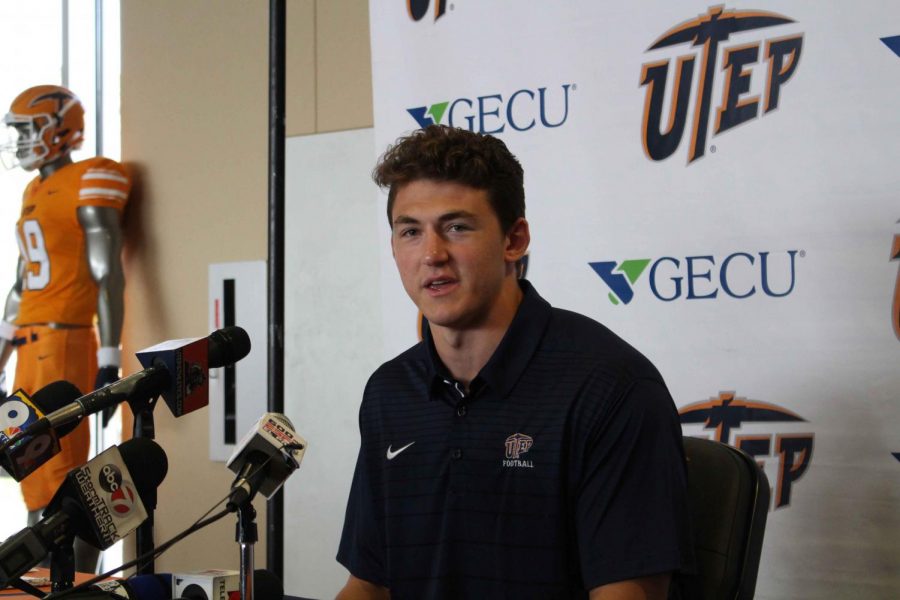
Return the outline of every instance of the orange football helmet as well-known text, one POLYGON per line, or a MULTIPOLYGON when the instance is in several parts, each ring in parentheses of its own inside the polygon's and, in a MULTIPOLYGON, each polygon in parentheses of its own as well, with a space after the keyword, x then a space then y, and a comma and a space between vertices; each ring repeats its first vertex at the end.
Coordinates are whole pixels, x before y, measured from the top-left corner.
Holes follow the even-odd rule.
POLYGON ((78 97, 68 89, 55 85, 41 85, 27 89, 14 99, 3 121, 10 128, 11 140, 0 148, 4 165, 8 168, 19 166, 26 170, 33 170, 64 156, 82 145, 84 133, 84 108, 78 97))

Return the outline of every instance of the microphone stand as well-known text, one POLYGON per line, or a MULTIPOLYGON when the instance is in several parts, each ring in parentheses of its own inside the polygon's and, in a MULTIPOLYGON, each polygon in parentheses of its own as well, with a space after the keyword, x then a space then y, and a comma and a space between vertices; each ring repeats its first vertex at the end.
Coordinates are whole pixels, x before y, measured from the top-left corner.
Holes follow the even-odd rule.
MULTIPOLYGON (((155 428, 153 410, 156 404, 157 397, 143 398, 139 396, 128 401, 134 416, 133 431, 133 438, 139 438, 143 437, 153 440, 155 435, 155 428)), ((135 531, 136 539, 136 556, 142 556, 154 551, 153 531, 154 513, 157 502, 157 491, 155 487, 144 504, 148 517, 135 531)), ((155 560, 151 558, 145 562, 136 566, 136 573, 142 575, 155 573, 155 560)))
POLYGON ((255 561, 254 556, 254 545, 258 540, 257 525, 255 521, 256 511, 251 502, 250 497, 238 506, 237 512, 238 518, 236 526, 236 540, 240 545, 240 600, 253 600, 253 582, 255 561))
POLYGON ((53 592, 66 590, 74 586, 75 571, 74 548, 74 538, 70 535, 66 540, 57 546, 50 554, 50 567, 51 589, 53 592))

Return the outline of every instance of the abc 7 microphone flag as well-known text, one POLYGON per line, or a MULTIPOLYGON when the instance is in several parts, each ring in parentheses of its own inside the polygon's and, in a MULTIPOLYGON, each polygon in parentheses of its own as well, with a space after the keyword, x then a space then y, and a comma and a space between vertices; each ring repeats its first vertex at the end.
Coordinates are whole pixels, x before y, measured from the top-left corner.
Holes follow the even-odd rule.
POLYGON ((86 507, 92 514, 90 521, 93 533, 101 549, 107 548, 137 528, 148 516, 132 477, 118 447, 112 446, 81 467, 70 472, 68 479, 72 484, 82 506, 86 507))

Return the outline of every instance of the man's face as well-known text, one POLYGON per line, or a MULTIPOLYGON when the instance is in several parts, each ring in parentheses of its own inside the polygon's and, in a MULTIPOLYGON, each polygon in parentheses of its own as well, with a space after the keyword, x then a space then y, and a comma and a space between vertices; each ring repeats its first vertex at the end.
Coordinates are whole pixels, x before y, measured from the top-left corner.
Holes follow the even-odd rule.
MULTIPOLYGON (((503 285, 515 284, 514 262, 524 253, 528 240, 510 243, 510 236, 501 231, 500 223, 490 204, 487 192, 456 183, 418 180, 404 185, 396 193, 392 214, 392 250, 405 290, 431 324, 457 330, 472 328, 486 324, 494 314, 503 285)), ((510 231, 527 231, 527 223, 522 219, 510 231)))

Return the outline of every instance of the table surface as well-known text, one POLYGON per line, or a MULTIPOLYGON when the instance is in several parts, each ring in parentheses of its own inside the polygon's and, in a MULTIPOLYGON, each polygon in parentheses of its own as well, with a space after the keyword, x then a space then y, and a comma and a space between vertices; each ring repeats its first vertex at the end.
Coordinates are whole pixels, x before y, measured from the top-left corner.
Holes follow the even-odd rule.
MULTIPOLYGON (((7 598, 33 598, 35 597, 14 588, 7 588, 0 591, 0 595, 4 600, 7 598)), ((45 568, 35 568, 23 577, 27 582, 29 577, 44 577, 49 578, 49 569, 45 568)), ((95 576, 92 574, 80 573, 76 573, 75 580, 76 584, 86 581, 95 576)), ((37 585, 38 589, 46 593, 50 593, 50 584, 46 585, 37 585)))

